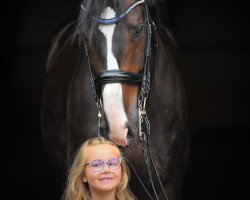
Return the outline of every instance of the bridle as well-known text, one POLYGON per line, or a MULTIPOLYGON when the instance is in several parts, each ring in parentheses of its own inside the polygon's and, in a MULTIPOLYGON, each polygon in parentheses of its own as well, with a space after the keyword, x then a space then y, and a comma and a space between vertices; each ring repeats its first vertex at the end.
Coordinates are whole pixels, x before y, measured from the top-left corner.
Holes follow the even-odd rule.
MULTIPOLYGON (((157 195, 152 176, 152 167, 157 177, 166 200, 168 199, 163 187, 152 158, 150 150, 150 142, 149 144, 150 136, 150 123, 146 111, 146 101, 148 97, 150 89, 150 63, 151 51, 152 31, 152 27, 155 31, 156 27, 149 14, 148 6, 146 0, 139 0, 130 5, 126 11, 122 14, 114 18, 108 19, 95 19, 97 23, 105 25, 117 23, 129 14, 133 9, 139 5, 144 4, 145 8, 144 16, 147 29, 147 35, 145 53, 145 58, 143 68, 141 74, 133 73, 128 71, 120 70, 105 70, 98 74, 94 74, 91 66, 89 56, 87 42, 85 38, 84 41, 85 52, 90 72, 90 80, 92 91, 98 110, 98 119, 99 123, 98 134, 101 135, 101 116, 102 103, 100 95, 101 95, 101 89, 102 85, 109 83, 124 83, 136 85, 140 86, 140 93, 138 97, 139 117, 140 120, 139 125, 139 133, 146 163, 148 168, 149 175, 154 193, 157 200, 159 200, 157 195), (146 133, 142 132, 142 124, 145 123, 146 133)), ((131 162, 128 160, 137 177, 150 198, 153 199, 151 195, 146 188, 143 183, 131 162)), ((82 4, 81 6, 84 11, 85 9, 82 4)))
MULTIPOLYGON (((101 112, 102 104, 100 96, 101 92, 101 86, 108 83, 127 83, 140 86, 141 87, 139 96, 138 101, 139 107, 143 108, 146 104, 146 99, 148 96, 150 88, 150 76, 149 65, 151 50, 152 25, 153 22, 149 16, 148 8, 146 4, 145 0, 140 0, 129 6, 129 8, 122 14, 114 18, 108 19, 95 19, 98 23, 104 25, 113 24, 118 22, 128 15, 135 7, 141 4, 145 4, 146 11, 145 14, 145 22, 144 22, 147 26, 148 31, 147 32, 147 40, 145 52, 146 53, 145 58, 143 69, 142 68, 142 73, 138 74, 127 71, 121 70, 107 70, 102 72, 98 74, 94 74, 90 63, 87 43, 85 38, 84 40, 85 52, 90 71, 90 81, 92 89, 92 92, 94 96, 95 102, 97 105, 99 116, 98 114, 99 119, 101 116, 101 112)), ((81 5, 82 9, 86 9, 81 5)), ((144 109, 145 111, 145 106, 144 109)))

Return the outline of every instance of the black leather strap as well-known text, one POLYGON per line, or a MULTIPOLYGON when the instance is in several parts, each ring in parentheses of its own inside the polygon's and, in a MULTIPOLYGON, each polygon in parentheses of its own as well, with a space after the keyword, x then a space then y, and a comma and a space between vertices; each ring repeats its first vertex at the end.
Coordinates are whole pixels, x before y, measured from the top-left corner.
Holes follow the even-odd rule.
POLYGON ((140 74, 133 73, 131 72, 120 70, 106 70, 96 75, 94 79, 94 83, 96 88, 97 93, 100 94, 101 86, 108 83, 124 83, 138 85, 140 86, 141 84, 142 79, 140 74))

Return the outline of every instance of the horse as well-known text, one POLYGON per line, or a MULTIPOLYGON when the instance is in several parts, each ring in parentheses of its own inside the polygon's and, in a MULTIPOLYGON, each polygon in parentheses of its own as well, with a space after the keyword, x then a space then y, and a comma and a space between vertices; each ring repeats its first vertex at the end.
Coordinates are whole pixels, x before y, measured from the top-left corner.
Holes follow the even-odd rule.
POLYGON ((130 187, 139 200, 155 199, 151 196, 153 190, 150 185, 152 181, 157 181, 156 175, 150 180, 148 171, 145 162, 142 141, 146 131, 150 133, 150 150, 156 171, 164 190, 160 189, 160 184, 156 185, 155 190, 159 199, 164 199, 164 191, 165 191, 169 200, 181 200, 182 183, 188 166, 189 156, 190 134, 188 114, 187 93, 181 72, 183 67, 180 53, 169 30, 162 24, 158 15, 157 0, 82 0, 78 18, 67 24, 53 35, 48 53, 41 107, 41 123, 43 139, 46 150, 51 159, 63 170, 67 170, 71 163, 77 149, 86 139, 100 135, 109 139, 122 149, 131 164, 131 174, 130 187), (150 127, 143 125, 143 121, 150 121, 150 127), (140 186, 143 182, 145 187, 140 186), (133 172, 132 168, 138 171, 133 172))

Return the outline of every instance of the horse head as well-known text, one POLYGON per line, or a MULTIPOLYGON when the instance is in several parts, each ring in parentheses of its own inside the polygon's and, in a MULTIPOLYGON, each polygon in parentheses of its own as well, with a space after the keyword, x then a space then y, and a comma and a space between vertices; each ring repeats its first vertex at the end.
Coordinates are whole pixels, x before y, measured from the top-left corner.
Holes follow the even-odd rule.
POLYGON ((116 144, 124 147, 132 143, 138 135, 139 123, 139 98, 141 90, 143 76, 147 63, 146 59, 148 39, 148 27, 149 19, 146 4, 144 0, 137 1, 133 0, 117 1, 97 1, 83 1, 76 31, 77 34, 81 34, 85 45, 85 50, 87 57, 91 75, 93 79, 93 92, 96 96, 98 108, 100 111, 100 134, 110 138, 116 144))

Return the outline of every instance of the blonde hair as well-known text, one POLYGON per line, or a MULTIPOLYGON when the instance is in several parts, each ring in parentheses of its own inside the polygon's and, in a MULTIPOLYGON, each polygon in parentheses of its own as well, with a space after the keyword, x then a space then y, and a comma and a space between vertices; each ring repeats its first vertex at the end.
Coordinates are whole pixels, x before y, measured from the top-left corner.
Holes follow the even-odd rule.
MULTIPOLYGON (((97 145, 106 144, 110 145, 117 149, 120 153, 121 155, 121 152, 117 146, 110 141, 107 140, 102 137, 98 137, 96 138, 92 138, 85 141, 80 147, 77 152, 76 152, 74 161, 69 170, 69 174, 68 175, 65 189, 62 198, 62 200, 90 200, 91 198, 90 190, 88 184, 89 183, 84 183, 82 179, 82 176, 84 172, 84 164, 86 163, 87 151, 88 147, 97 145)), ((121 165, 122 169, 122 174, 121 181, 119 185, 116 190, 116 195, 118 200, 134 200, 136 199, 129 189, 128 184, 129 176, 130 176, 128 167, 124 161, 123 160, 121 165)))

